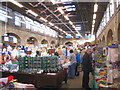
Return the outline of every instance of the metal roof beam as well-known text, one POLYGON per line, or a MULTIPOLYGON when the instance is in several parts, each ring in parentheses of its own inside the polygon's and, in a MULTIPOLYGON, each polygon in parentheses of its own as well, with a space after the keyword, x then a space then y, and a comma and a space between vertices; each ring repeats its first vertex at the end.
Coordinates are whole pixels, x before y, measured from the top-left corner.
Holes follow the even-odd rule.
MULTIPOLYGON (((73 22, 73 24, 84 23, 88 23, 88 21, 84 21, 80 22, 73 22)), ((57 25, 64 24, 69 24, 69 22, 65 22, 61 23, 52 23, 55 24, 59 24, 57 25)))

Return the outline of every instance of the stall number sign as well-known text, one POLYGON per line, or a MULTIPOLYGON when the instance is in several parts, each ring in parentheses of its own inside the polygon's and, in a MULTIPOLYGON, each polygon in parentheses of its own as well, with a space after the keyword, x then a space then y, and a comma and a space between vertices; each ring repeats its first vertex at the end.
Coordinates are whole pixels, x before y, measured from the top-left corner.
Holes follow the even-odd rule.
POLYGON ((50 54, 55 53, 55 49, 49 49, 48 51, 50 54))

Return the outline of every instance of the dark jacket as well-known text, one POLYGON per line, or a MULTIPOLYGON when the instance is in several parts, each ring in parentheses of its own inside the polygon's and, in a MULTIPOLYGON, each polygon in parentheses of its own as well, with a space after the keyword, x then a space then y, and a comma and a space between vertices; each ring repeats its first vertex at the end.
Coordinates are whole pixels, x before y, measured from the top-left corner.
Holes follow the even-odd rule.
POLYGON ((92 72, 93 71, 92 64, 92 56, 86 53, 85 53, 83 57, 82 65, 82 69, 83 71, 87 71, 92 72))

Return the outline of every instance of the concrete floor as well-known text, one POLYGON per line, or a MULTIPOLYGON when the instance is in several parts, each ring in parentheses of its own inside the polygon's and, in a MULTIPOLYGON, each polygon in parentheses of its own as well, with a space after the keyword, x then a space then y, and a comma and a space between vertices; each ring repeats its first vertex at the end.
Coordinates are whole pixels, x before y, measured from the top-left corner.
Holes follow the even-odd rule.
MULTIPOLYGON (((62 84, 61 88, 82 88, 82 77, 83 75, 81 71, 80 74, 80 75, 75 77, 74 79, 68 79, 68 80, 67 84, 63 83, 62 84)), ((90 86, 91 88, 92 79, 92 75, 90 73, 90 84, 89 82, 90 86)))

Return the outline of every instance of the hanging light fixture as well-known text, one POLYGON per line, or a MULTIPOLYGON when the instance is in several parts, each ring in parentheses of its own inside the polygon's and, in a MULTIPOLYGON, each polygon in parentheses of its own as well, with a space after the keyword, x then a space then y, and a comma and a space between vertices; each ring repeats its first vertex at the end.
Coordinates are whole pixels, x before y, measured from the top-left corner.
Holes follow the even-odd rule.
POLYGON ((29 13, 35 16, 36 17, 39 15, 31 10, 27 10, 27 13, 29 13))
POLYGON ((14 0, 9 0, 10 2, 16 5, 21 8, 24 7, 23 5, 14 0))
POLYGON ((96 14, 93 14, 93 19, 96 19, 96 14))
POLYGON ((98 8, 98 4, 96 2, 94 5, 94 12, 97 12, 98 8))

